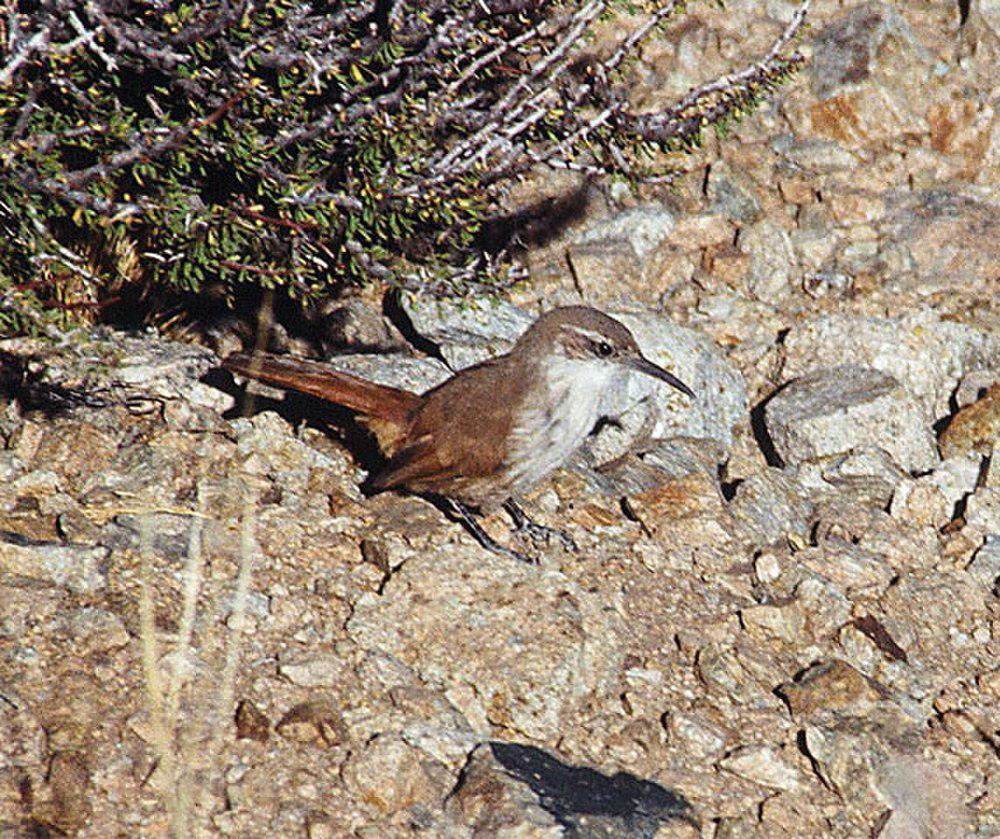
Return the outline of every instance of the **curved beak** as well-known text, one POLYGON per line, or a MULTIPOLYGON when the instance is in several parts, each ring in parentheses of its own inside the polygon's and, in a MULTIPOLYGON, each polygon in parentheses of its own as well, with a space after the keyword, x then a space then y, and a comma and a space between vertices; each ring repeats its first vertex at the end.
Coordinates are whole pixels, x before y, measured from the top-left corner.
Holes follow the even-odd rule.
POLYGON ((683 382, 672 374, 640 355, 625 359, 625 364, 633 370, 653 377, 662 380, 691 398, 695 398, 694 392, 683 382))

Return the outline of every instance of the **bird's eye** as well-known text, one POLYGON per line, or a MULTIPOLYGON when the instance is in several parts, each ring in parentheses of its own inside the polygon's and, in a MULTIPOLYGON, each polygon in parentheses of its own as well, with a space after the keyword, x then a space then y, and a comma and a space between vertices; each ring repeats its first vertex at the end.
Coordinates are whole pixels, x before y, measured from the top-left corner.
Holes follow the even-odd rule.
POLYGON ((606 358, 614 354, 614 348, 608 342, 602 341, 596 345, 596 351, 599 356, 606 358))

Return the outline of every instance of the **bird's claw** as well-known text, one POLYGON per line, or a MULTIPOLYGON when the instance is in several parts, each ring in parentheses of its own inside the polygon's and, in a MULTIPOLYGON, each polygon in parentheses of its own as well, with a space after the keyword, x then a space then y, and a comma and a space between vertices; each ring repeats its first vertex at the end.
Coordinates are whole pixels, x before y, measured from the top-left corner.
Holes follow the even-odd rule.
POLYGON ((579 549, 575 541, 570 535, 563 530, 546 526, 531 520, 526 520, 516 525, 515 532, 525 535, 536 543, 550 543, 554 540, 558 541, 566 551, 578 553, 579 549))

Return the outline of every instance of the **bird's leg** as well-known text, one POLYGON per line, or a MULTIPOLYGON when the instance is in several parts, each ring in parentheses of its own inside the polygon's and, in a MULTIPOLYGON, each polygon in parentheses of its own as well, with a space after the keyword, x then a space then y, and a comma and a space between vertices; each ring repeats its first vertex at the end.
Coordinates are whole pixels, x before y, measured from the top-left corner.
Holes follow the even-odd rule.
POLYGON ((543 541, 547 542, 553 538, 558 539, 566 550, 576 553, 579 549, 575 542, 569 534, 562 530, 546 526, 532 520, 517 503, 512 497, 504 501, 504 508, 511 517, 515 532, 526 535, 536 542, 543 541))
POLYGON ((519 552, 501 545, 494 540, 482 527, 475 518, 473 512, 464 504, 455 499, 446 497, 445 500, 451 510, 481 546, 493 553, 511 558, 530 564, 537 564, 535 560, 519 552))

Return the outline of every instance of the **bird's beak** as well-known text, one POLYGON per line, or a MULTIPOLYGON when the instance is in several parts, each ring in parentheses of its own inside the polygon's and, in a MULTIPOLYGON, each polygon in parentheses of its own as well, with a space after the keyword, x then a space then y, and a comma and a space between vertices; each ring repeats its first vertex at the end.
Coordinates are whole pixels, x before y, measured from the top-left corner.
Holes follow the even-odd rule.
POLYGON ((627 366, 634 370, 661 380, 669 384, 673 387, 690 397, 695 399, 695 394, 686 384, 669 372, 642 356, 637 356, 626 359, 627 366))

